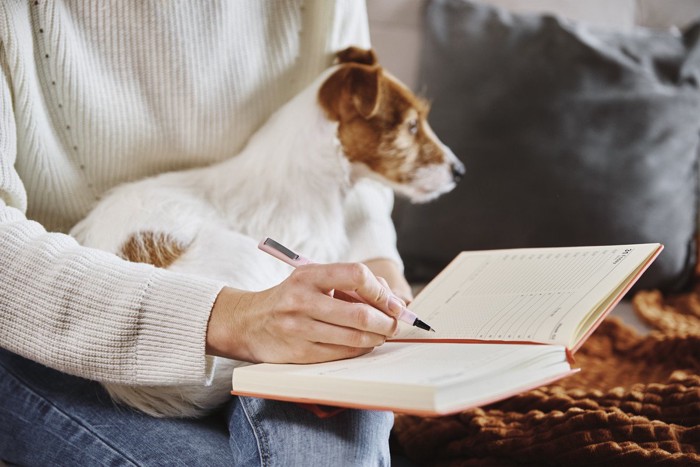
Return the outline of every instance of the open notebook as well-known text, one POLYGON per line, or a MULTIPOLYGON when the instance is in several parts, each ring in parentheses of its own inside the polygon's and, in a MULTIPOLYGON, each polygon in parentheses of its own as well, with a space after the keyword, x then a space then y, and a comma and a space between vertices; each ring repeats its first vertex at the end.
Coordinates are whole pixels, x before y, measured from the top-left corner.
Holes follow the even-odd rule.
POLYGON ((447 414, 496 401, 551 382, 575 372, 572 356, 663 249, 659 243, 611 246, 498 250, 460 253, 417 297, 409 308, 435 329, 436 334, 405 326, 394 339, 366 355, 352 359, 308 365, 280 364, 258 364, 235 368, 233 375, 233 393, 284 400, 318 403, 337 406, 382 409, 425 415, 447 414))

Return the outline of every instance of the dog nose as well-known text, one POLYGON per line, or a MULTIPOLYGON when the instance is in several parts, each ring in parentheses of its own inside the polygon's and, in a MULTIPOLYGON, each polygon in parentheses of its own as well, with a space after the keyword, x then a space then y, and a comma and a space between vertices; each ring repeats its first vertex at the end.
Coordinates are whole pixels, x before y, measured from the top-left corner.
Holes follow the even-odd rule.
POLYGON ((453 163, 451 167, 452 175, 454 182, 456 183, 460 181, 465 172, 465 168, 463 164, 459 161, 453 163))

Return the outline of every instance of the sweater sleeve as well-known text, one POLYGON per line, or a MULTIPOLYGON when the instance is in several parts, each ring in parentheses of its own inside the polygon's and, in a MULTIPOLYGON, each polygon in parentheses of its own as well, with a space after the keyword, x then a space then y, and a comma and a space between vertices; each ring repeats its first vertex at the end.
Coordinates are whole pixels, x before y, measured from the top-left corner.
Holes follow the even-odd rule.
POLYGON ((203 383, 208 377, 205 356, 205 334, 211 307, 223 283, 179 274, 145 265, 126 262, 111 254, 83 247, 68 235, 47 232, 41 225, 26 218, 26 192, 14 167, 17 155, 16 128, 7 70, 0 46, 0 219, 0 346, 21 355, 61 371, 96 380, 129 384, 173 384, 185 382, 203 383))
POLYGON ((383 258, 393 260, 403 271, 403 263, 396 247, 396 234, 391 215, 393 207, 393 193, 387 188, 369 180, 360 181, 349 193, 345 206, 346 226, 350 242, 349 261, 363 261, 371 259, 383 258))

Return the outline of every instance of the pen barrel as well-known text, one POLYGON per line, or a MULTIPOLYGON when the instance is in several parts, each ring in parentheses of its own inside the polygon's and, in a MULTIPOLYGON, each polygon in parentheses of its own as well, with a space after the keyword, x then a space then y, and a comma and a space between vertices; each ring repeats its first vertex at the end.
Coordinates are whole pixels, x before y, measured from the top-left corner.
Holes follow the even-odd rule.
POLYGON ((314 264, 314 262, 308 258, 301 256, 299 256, 295 262, 295 266, 300 266, 310 264, 314 264))
POLYGON ((404 308, 401 312, 398 319, 403 322, 413 325, 418 316, 407 308, 404 308))

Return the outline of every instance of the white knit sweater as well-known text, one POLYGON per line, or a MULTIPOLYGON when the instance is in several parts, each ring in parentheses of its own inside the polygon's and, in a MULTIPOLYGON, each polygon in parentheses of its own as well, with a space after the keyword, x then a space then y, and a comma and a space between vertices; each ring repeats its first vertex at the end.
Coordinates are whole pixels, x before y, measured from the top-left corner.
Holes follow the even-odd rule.
MULTIPOLYGON (((229 1, 103 0, 91 2, 60 0, 1 0, 0 5, 0 346, 60 370, 96 380, 133 384, 195 383, 205 381, 205 332, 212 304, 223 284, 124 261, 112 255, 79 246, 65 234, 107 190, 120 183, 166 171, 214 163, 237 153, 250 135, 275 110, 331 63, 333 52, 351 44, 365 45, 369 42, 365 6, 361 0, 241 0, 229 1)), ((399 262, 390 217, 392 195, 369 184, 354 190, 347 209, 354 261, 386 256, 399 262)))

